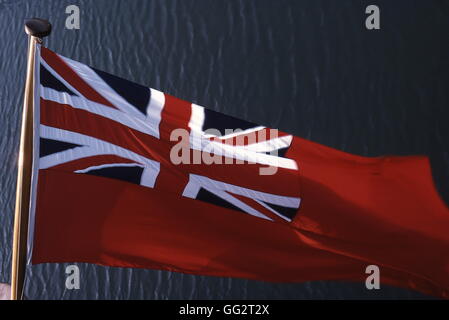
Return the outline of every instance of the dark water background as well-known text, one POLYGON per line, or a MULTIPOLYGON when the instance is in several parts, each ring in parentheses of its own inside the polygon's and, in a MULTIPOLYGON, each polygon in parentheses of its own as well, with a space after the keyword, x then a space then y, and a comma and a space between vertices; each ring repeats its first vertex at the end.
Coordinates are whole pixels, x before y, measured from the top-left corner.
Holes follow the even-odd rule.
MULTIPOLYGON (((392 0, 386 1, 330 0, 91 0, 0 0, 0 282, 10 282, 11 246, 20 120, 26 64, 26 36, 23 30, 23 19, 35 16, 50 19, 55 30, 45 43, 52 50, 100 69, 225 113, 286 131, 338 149, 364 156, 424 154, 430 155, 434 178, 441 195, 449 204, 449 0, 392 0), (381 12, 381 30, 369 31, 365 28, 365 7, 370 4, 379 5, 381 12), (81 10, 81 30, 65 30, 65 7, 75 3, 81 10)), ((269 298, 275 299, 426 298, 416 292, 385 286, 379 291, 367 291, 362 283, 325 281, 296 284, 276 284, 236 279, 195 276, 159 271, 110 268, 81 264, 81 290, 65 290, 65 265, 47 264, 29 268, 25 294, 31 299, 180 299, 226 299, 269 298)))

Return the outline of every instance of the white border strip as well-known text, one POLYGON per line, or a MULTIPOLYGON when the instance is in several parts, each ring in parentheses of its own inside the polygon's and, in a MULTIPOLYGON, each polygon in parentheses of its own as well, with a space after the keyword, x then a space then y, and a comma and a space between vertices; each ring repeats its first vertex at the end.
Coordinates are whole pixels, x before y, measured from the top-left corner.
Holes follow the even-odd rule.
POLYGON ((37 197, 37 191, 39 167, 39 144, 40 106, 40 96, 39 92, 40 84, 40 76, 41 48, 40 44, 36 44, 35 57, 33 88, 34 93, 33 98, 33 157, 31 181, 30 200, 30 204, 28 228, 27 255, 27 265, 31 265, 32 255, 34 243, 34 237, 35 217, 37 197))

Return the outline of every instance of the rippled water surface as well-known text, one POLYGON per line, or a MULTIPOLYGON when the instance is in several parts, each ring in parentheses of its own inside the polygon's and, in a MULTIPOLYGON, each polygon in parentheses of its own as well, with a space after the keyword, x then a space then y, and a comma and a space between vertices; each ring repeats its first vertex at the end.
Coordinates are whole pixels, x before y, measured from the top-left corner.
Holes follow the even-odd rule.
MULTIPOLYGON (((442 196, 449 204, 449 64, 448 59, 449 1, 427 0, 375 1, 381 10, 381 30, 369 31, 365 28, 365 7, 373 2, 354 0, 178 0, 0 0, 0 28, 2 37, 0 48, 0 282, 10 282, 12 231, 20 120, 26 61, 26 36, 23 30, 23 19, 34 16, 50 19, 54 28, 52 35, 46 39, 46 46, 59 53, 117 75, 228 114, 280 129, 344 151, 370 156, 389 154, 426 154, 431 157, 434 179, 442 196), (75 3, 81 10, 81 30, 65 30, 65 7, 75 3)), ((81 264, 81 290, 65 290, 65 265, 47 264, 28 268, 26 296, 31 299, 165 299, 184 298, 227 299, 266 298, 279 299, 418 298, 423 296, 415 292, 384 286, 379 291, 371 292, 359 283, 321 281, 299 284, 276 284, 236 279, 195 276, 159 271, 110 268, 81 264)))

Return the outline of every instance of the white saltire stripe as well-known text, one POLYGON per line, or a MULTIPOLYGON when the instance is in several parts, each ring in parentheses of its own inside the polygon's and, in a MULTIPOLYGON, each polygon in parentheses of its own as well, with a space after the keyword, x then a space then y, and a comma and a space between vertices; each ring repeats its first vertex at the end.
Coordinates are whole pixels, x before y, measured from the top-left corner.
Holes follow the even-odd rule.
MULTIPOLYGON (((85 65, 65 57, 59 56, 62 59, 85 81, 122 112, 122 114, 127 114, 150 124, 155 130, 154 136, 159 138, 159 127, 161 120, 161 115, 165 102, 165 94, 155 89, 149 88, 150 92, 150 98, 145 115, 130 104, 111 88, 91 69, 85 65)), ((43 60, 42 61, 43 66, 56 78, 60 81, 70 90, 79 96, 87 100, 100 106, 102 105, 89 100, 84 96, 55 71, 43 60)), ((102 107, 111 109, 106 106, 102 107)), ((54 90, 52 91, 59 92, 54 90)))
POLYGON ((235 206, 239 208, 243 211, 257 217, 272 221, 272 219, 263 214, 234 197, 228 193, 222 190, 214 189, 209 186, 201 185, 197 183, 191 178, 186 186, 182 195, 189 198, 195 199, 201 187, 205 189, 219 197, 231 203, 235 206))
POLYGON ((289 222, 291 222, 291 219, 280 214, 272 208, 265 203, 257 199, 252 199, 261 205, 262 206, 269 210, 281 218, 289 222))
POLYGON ((45 156, 40 159, 40 169, 46 169, 58 165, 83 158, 98 155, 115 155, 138 162, 144 165, 146 169, 144 173, 145 175, 145 186, 153 187, 154 185, 160 170, 160 164, 153 160, 149 159, 131 151, 105 141, 81 134, 69 131, 42 125, 40 127, 40 136, 44 138, 62 141, 75 144, 82 145, 82 147, 77 147, 57 153, 45 156))
POLYGON ((212 189, 222 190, 241 195, 251 199, 258 199, 265 202, 286 207, 293 208, 299 208, 300 202, 300 198, 294 197, 277 195, 273 194, 242 187, 216 180, 200 175, 190 174, 189 179, 193 181, 202 186, 206 186, 212 189))
POLYGON ((296 197, 281 196, 237 186, 220 181, 215 180, 201 175, 189 174, 189 181, 183 192, 183 196, 195 199, 201 187, 219 196, 248 213, 267 219, 273 220, 254 209, 248 206, 231 195, 229 192, 243 196, 254 200, 271 211, 283 218, 289 221, 289 219, 280 215, 271 208, 263 203, 263 202, 290 208, 299 208, 301 199, 296 197))
POLYGON ((70 84, 62 77, 51 67, 46 63, 44 59, 41 59, 41 64, 58 80, 62 83, 71 91, 76 94, 80 97, 85 97, 83 98, 88 99, 82 94, 70 84))
POLYGON ((87 99, 74 96, 64 92, 60 92, 50 88, 44 87, 41 84, 41 96, 43 99, 55 102, 59 104, 66 104, 71 106, 74 108, 90 112, 97 115, 107 118, 141 132, 157 138, 159 137, 159 130, 158 126, 155 127, 152 123, 147 121, 146 118, 135 117, 121 111, 99 104, 87 99))
POLYGON ((102 96, 120 110, 136 117, 145 117, 142 113, 129 103, 120 95, 114 90, 94 71, 86 65, 68 58, 62 56, 58 56, 63 60, 87 83, 102 96))

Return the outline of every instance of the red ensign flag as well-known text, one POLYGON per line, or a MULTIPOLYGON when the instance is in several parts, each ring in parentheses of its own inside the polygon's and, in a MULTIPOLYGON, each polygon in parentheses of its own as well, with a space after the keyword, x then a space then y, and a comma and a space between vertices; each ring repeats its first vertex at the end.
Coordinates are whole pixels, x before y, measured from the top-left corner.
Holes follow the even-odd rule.
POLYGON ((159 91, 135 84, 61 56, 38 45, 35 75, 35 149, 30 234, 32 263, 63 262, 84 262, 110 266, 158 269, 195 274, 234 277, 281 282, 294 282, 332 279, 365 281, 367 265, 379 266, 381 282, 409 288, 449 299, 449 210, 440 198, 433 184, 428 158, 419 156, 366 158, 345 153, 281 132, 228 116, 178 99, 159 91))

